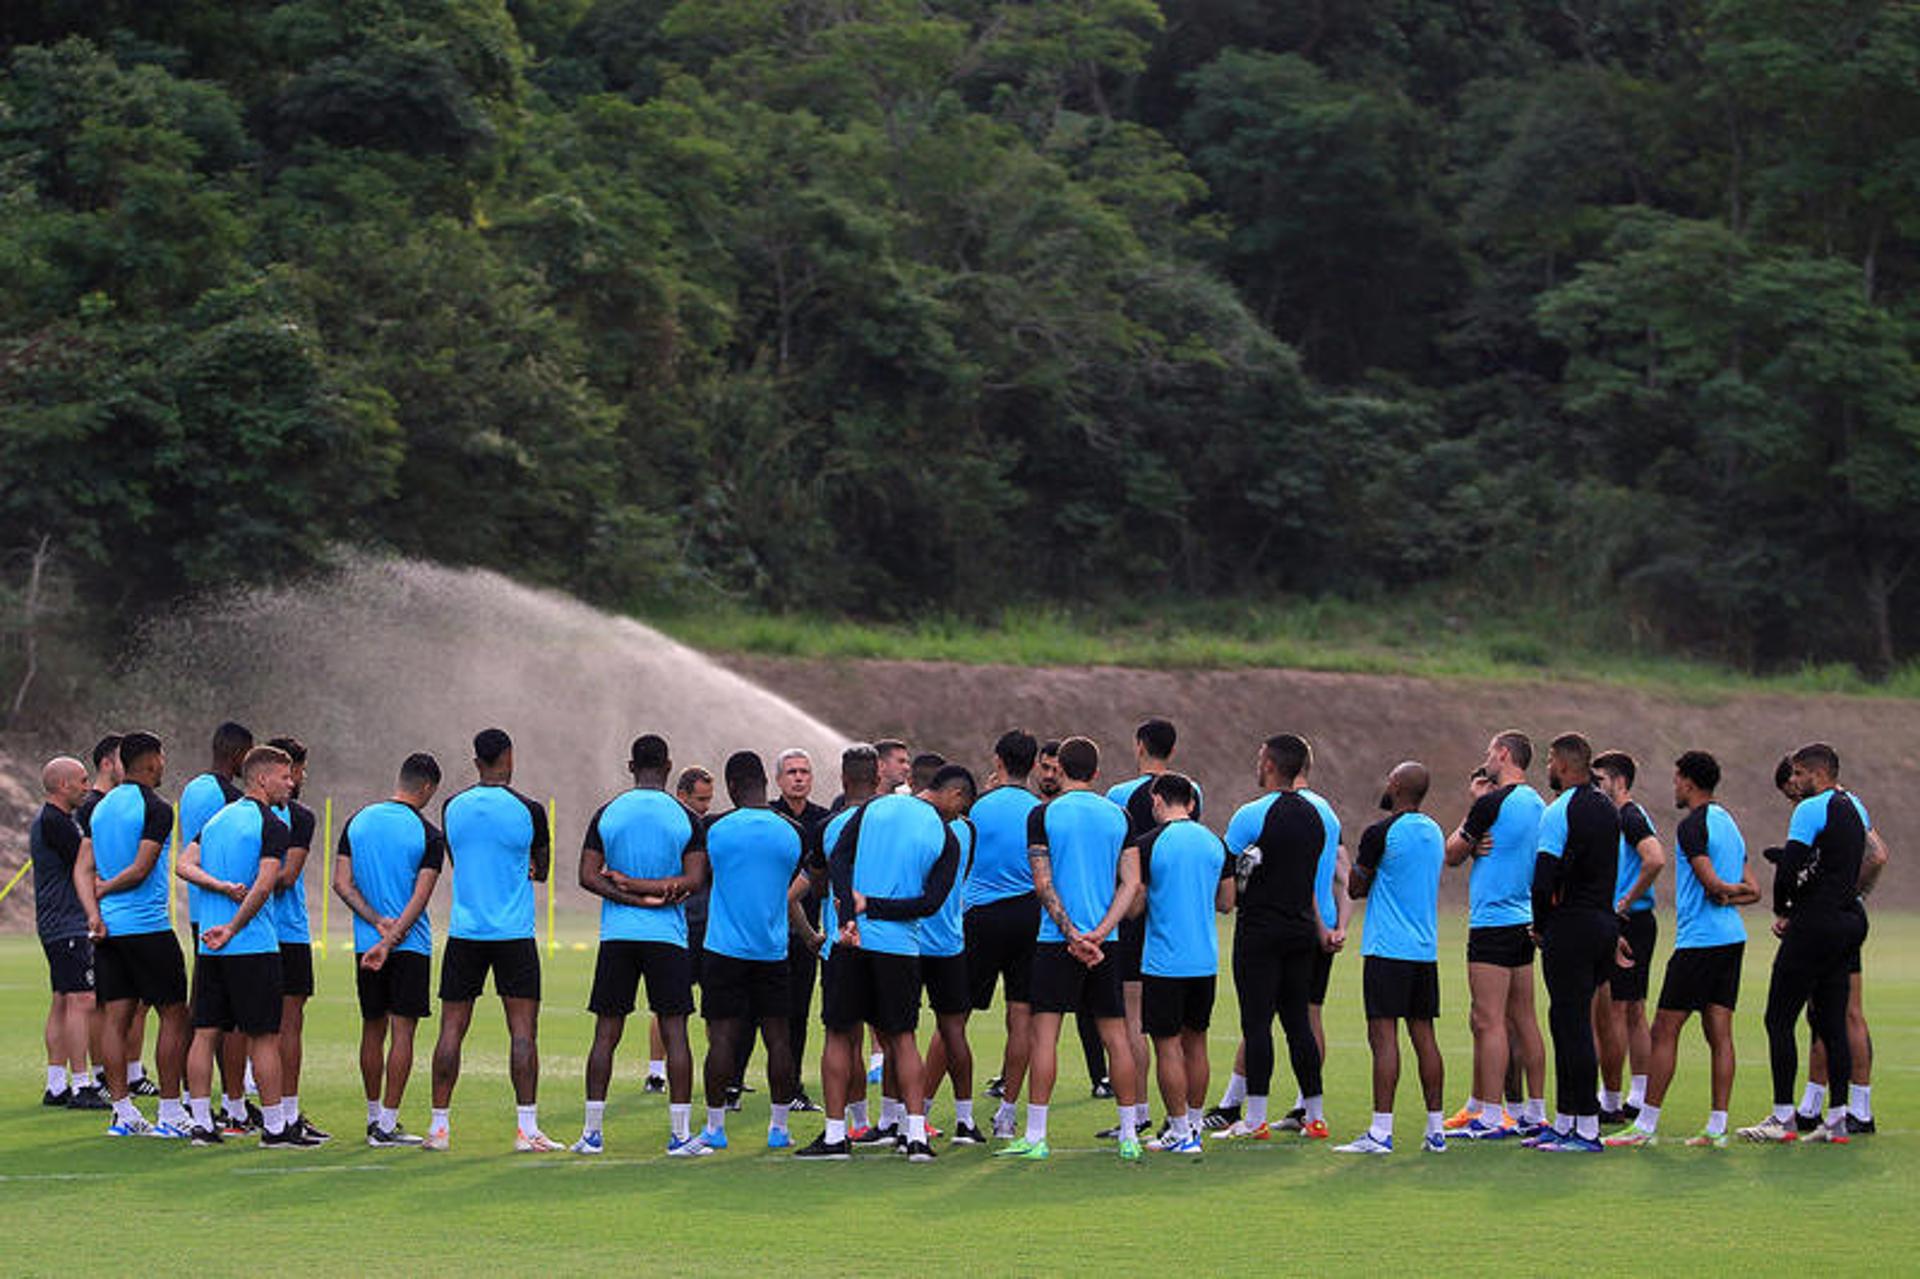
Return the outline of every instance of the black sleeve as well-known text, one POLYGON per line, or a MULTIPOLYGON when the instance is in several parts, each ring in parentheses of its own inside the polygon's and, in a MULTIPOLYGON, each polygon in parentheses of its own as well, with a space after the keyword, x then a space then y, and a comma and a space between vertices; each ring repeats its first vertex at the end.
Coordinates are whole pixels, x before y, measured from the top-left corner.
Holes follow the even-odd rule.
POLYGON ((869 898, 866 903, 866 915, 876 920, 902 920, 923 918, 936 912, 947 899, 955 880, 959 863, 959 844, 954 832, 943 824, 945 836, 941 853, 927 873, 921 895, 915 898, 869 898))
POLYGON ((589 822, 587 829, 583 837, 583 850, 589 850, 604 853, 604 846, 600 830, 601 817, 607 806, 603 804, 600 808, 596 810, 589 822))
POLYGON ((1538 856, 1536 860, 1531 894, 1532 900, 1533 926, 1537 930, 1542 929, 1555 908, 1554 900, 1567 858, 1563 856, 1538 856))
POLYGON ((291 845, 292 832, 288 825, 263 806, 260 855, 262 860, 283 860, 291 845))
POLYGON ((1049 843, 1045 821, 1046 804, 1042 803, 1031 809, 1028 820, 1028 848, 1049 848, 1049 843))
POLYGON ((1789 841, 1780 851, 1776 859, 1773 888, 1774 914, 1783 916, 1792 915, 1796 890, 1799 886, 1803 869, 1811 859, 1812 850, 1801 841, 1789 841))
POLYGON ((1636 802, 1623 807, 1620 811, 1620 821, 1621 833, 1629 848, 1637 849, 1639 844, 1656 833, 1651 822, 1642 808, 1636 802))
POLYGON ((1490 830, 1497 820, 1504 800, 1511 788, 1502 788, 1490 792, 1475 801, 1462 825, 1462 830, 1469 841, 1478 841, 1490 830))
POLYGON ((551 834, 545 810, 540 804, 528 797, 514 792, 527 807, 532 819, 532 838, 530 850, 532 877, 536 882, 545 882, 550 872, 552 859, 551 834))
POLYGON ((1676 832, 1676 843, 1683 857, 1689 861, 1695 858, 1709 856, 1705 808, 1696 809, 1680 822, 1676 832))
POLYGON ((1150 831, 1138 840, 1134 846, 1138 848, 1141 881, 1144 885, 1150 881, 1151 852, 1162 828, 1150 831))
POLYGON ((1357 866, 1372 872, 1377 870, 1383 859, 1386 848, 1387 835, 1391 821, 1373 823, 1363 832, 1358 845, 1355 860, 1357 866))
POLYGON ((1215 834, 1215 838, 1222 860, 1222 864, 1219 877, 1221 881, 1231 880, 1236 877, 1236 859, 1224 840, 1215 834))
POLYGON ((41 823, 42 838, 46 847, 57 855, 70 873, 76 860, 81 841, 81 830, 70 813, 65 820, 41 823))
POLYGON ((76 810, 74 814, 74 822, 82 837, 91 839, 91 831, 90 826, 92 812, 96 803, 82 803, 76 810))
POLYGON ((448 847, 443 832, 422 817, 422 823, 425 829, 425 843, 420 868, 438 870, 443 868, 448 855, 448 847))
POLYGON ((295 802, 290 808, 291 823, 290 846, 311 850, 317 825, 315 814, 311 809, 295 802))
POLYGON ((853 896, 852 882, 858 834, 865 812, 863 807, 853 815, 842 830, 828 859, 828 867, 832 892, 843 920, 853 918, 852 904, 853 896))
POLYGON ((173 810, 167 802, 156 794, 148 791, 141 837, 141 841, 156 841, 164 846, 171 836, 173 828, 173 810))
POLYGON ((691 831, 687 845, 683 852, 694 851, 704 852, 706 848, 706 822, 695 812, 683 804, 690 825, 691 831))

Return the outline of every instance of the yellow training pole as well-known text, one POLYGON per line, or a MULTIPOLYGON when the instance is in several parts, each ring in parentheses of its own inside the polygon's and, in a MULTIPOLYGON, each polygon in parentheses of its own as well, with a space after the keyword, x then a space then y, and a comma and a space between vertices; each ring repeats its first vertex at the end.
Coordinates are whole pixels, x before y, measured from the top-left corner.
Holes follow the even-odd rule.
POLYGON ((19 869, 8 882, 4 889, 0 889, 0 901, 2 903, 24 876, 32 864, 29 858, 19 869))
POLYGON ((555 927, 556 903, 556 881, 557 859, 552 852, 559 845, 555 837, 555 802, 551 797, 547 804, 549 827, 550 855, 549 877, 547 883, 547 924, 548 936, 547 949, 550 955, 558 949, 555 927))
POLYGON ((330 795, 324 799, 322 833, 324 877, 322 891, 322 923, 319 940, 319 949, 323 959, 327 958, 329 937, 330 901, 332 896, 333 860, 333 842, 331 834, 333 799, 330 795))

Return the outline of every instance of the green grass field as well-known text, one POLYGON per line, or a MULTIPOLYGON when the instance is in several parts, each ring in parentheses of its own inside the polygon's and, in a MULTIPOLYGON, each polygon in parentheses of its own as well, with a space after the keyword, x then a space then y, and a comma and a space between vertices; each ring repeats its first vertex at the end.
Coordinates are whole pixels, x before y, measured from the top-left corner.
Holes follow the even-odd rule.
MULTIPOLYGON (((1075 1044, 1064 1053, 1050 1164, 1007 1166, 978 1149, 949 1152, 927 1167, 873 1154, 846 1165, 810 1166, 758 1149, 767 1111, 762 1090, 732 1122, 733 1150, 690 1164, 664 1158, 665 1100, 641 1094, 645 1027, 634 1022, 607 1115, 608 1153, 600 1158, 514 1156, 504 1036, 496 1004, 478 1015, 453 1113, 453 1151, 370 1150, 356 1140, 365 1116, 353 1059, 357 1020, 348 961, 337 942, 309 1014, 304 1108, 339 1139, 318 1152, 281 1152, 104 1138, 105 1118, 39 1107, 46 986, 41 954, 31 937, 0 937, 0 1098, 0 1267, 10 1274, 348 1272, 420 1274, 607 1271, 844 1273, 1239 1272, 1296 1268, 1401 1273, 1759 1273, 1841 1265, 1850 1273, 1913 1273, 1920 1234, 1912 1206, 1920 1128, 1920 916, 1877 918, 1868 947, 1867 1009, 1876 1035, 1875 1106, 1881 1133, 1846 1147, 1615 1150, 1590 1159, 1538 1155, 1507 1145, 1363 1160, 1288 1139, 1124 1166, 1091 1137, 1114 1113, 1088 1096, 1075 1044)), ((592 954, 565 947, 549 961, 542 1031, 542 1126, 565 1141, 578 1134, 592 954)), ((1328 1116, 1339 1141, 1362 1128, 1370 1111, 1357 956, 1342 957, 1329 1000, 1328 1116)), ((1755 938, 1743 992, 1734 1124, 1759 1118, 1769 1097, 1760 1009, 1773 941, 1755 938)), ((1449 1108, 1464 1094, 1468 1063, 1462 938, 1456 925, 1442 948, 1449 1108)), ((1662 1128, 1678 1138, 1697 1128, 1707 1109, 1704 1047, 1688 1039, 1662 1128)), ((1213 1036, 1216 1072, 1232 1060, 1232 995, 1224 987, 1213 1036)), ((1422 1108, 1410 1077, 1398 1096, 1401 1146, 1415 1144, 1422 1108)), ((983 1084, 1001 1047, 997 1012, 975 1023, 983 1084)), ((427 1121, 425 1044, 403 1115, 417 1132, 427 1121)), ((821 1121, 797 1115, 795 1136, 810 1141, 821 1121)), ((950 1127, 950 1098, 936 1103, 935 1120, 950 1127)))

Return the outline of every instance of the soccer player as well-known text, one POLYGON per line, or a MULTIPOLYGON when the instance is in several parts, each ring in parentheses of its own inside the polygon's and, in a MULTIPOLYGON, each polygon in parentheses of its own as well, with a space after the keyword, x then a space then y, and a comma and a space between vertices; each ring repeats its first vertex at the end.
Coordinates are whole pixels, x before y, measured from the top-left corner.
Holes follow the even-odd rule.
POLYGON ((441 1027, 432 1062, 432 1108, 424 1150, 447 1150, 450 1141, 449 1108, 460 1071, 462 1044, 489 973, 500 997, 510 1038, 509 1068, 516 1104, 516 1152, 546 1153, 565 1149, 541 1132, 537 1117, 538 1058, 537 1037, 541 976, 533 883, 545 882, 551 868, 551 840, 546 814, 539 804, 511 787, 515 754, 510 736, 499 728, 489 728, 476 735, 473 746, 478 783, 447 799, 442 814, 449 863, 453 866, 453 907, 440 981, 441 1027))
POLYGON ((1711 1058, 1710 1116, 1704 1129, 1685 1143, 1695 1147, 1724 1147, 1727 1143, 1727 1113, 1736 1067, 1733 1026, 1747 933, 1737 907, 1759 901, 1759 889, 1748 869, 1745 842, 1734 819, 1714 798, 1722 773, 1713 755, 1690 750, 1675 760, 1674 791, 1676 807, 1685 813, 1675 832, 1676 859, 1675 880, 1676 933, 1651 1032, 1651 1052, 1645 1097, 1630 1128, 1605 1140, 1609 1147, 1654 1145, 1664 1101, 1675 1070, 1679 1035, 1691 1015, 1698 1011, 1711 1058))
POLYGON ((402 761, 393 797, 357 811, 341 830, 332 889, 353 914, 357 994, 362 1022, 359 1061, 367 1107, 367 1145, 378 1148, 422 1145, 421 1139, 406 1131, 397 1117, 412 1069, 417 1023, 430 1015, 431 922, 425 911, 443 873, 446 856, 445 836, 423 815, 443 779, 440 767, 432 754, 414 753, 402 761))
POLYGON ((1337 1150, 1343 1153, 1392 1154, 1393 1102, 1401 1069, 1396 1023, 1404 1019, 1416 1058, 1427 1119, 1422 1148, 1431 1153, 1444 1153, 1444 1066, 1433 1028, 1439 1012, 1437 948, 1437 910, 1445 840, 1439 825, 1419 810, 1430 787, 1430 771, 1418 761, 1404 761, 1389 773, 1379 805, 1390 814, 1363 832, 1347 891, 1353 899, 1368 901, 1362 943, 1364 1004, 1373 1068, 1373 1118, 1368 1131, 1337 1150))
POLYGON ((1196 819, 1200 790, 1184 775, 1162 770, 1145 785, 1149 807, 1147 828, 1136 841, 1143 892, 1138 900, 1144 925, 1141 954, 1143 1027, 1153 1042, 1158 1081, 1168 1117, 1166 1131, 1145 1145, 1150 1149, 1190 1155, 1201 1155, 1201 1113, 1209 1080, 1206 1037, 1215 998, 1219 956, 1214 914, 1232 911, 1235 896, 1234 863, 1223 842, 1196 819))
POLYGON ((47 959, 52 996, 45 1030, 48 1064, 43 1105, 96 1110, 108 1108, 87 1067, 90 1024, 95 1014, 93 946, 88 937, 87 917, 75 889, 74 876, 82 835, 73 815, 89 790, 86 767, 72 757, 62 756, 49 760, 42 770, 43 806, 29 827, 29 852, 33 873, 36 931, 47 959))
POLYGON ((109 1135, 187 1138, 190 1125, 180 1094, 189 1034, 186 970, 180 948, 167 919, 168 875, 160 859, 175 822, 172 808, 155 792, 164 775, 165 758, 161 740, 149 732, 132 732, 121 738, 120 753, 125 780, 95 805, 84 821, 74 883, 95 947, 96 998, 104 1008, 103 1041, 109 1099, 115 1113, 109 1135), (158 1122, 150 1125, 134 1106, 128 1090, 126 1041, 137 1003, 152 1007, 160 1017, 155 1058, 160 1090, 158 1122))
POLYGON ((198 978, 193 1016, 195 1031, 188 1059, 188 1093, 193 1114, 192 1145, 218 1144, 224 1139, 213 1123, 210 1094, 216 1048, 223 1034, 244 1044, 258 1085, 263 1115, 259 1144, 265 1148, 313 1148, 322 1143, 287 1121, 282 1104, 279 1033, 283 1011, 280 952, 269 903, 292 834, 271 809, 288 803, 293 785, 290 757, 276 747, 260 746, 249 751, 242 762, 243 797, 220 810, 201 828, 197 854, 207 874, 218 882, 248 886, 238 902, 213 891, 203 900, 196 969, 198 978))
MULTIPOLYGON (((1094 1100, 1110 1099, 1114 1096, 1106 1061, 1106 1053, 1094 1017, 1075 1012, 1076 1031, 1080 1041, 1094 1100)), ((1048 801, 1062 793, 1063 777, 1059 762, 1060 740, 1050 739, 1040 745, 1032 777, 1033 792, 1043 801, 1048 801)), ((1008 1097, 1003 1077, 989 1082, 989 1095, 1008 1097)), ((1010 1097, 1017 1100, 1017 1088, 1010 1097)))
POLYGON ((879 795, 899 793, 908 788, 912 774, 912 757, 908 744, 898 739, 881 739, 873 743, 878 757, 879 795))
MULTIPOLYGON (((234 721, 225 721, 217 727, 211 739, 209 769, 191 779, 182 790, 178 808, 181 851, 175 870, 186 883, 186 895, 190 928, 196 941, 205 899, 209 894, 230 895, 232 887, 215 887, 194 877, 188 868, 200 866, 197 842, 202 827, 216 813, 242 796, 237 780, 244 758, 256 743, 250 729, 234 721)), ((237 1037, 229 1044, 223 1037, 216 1042, 223 1087, 223 1131, 235 1136, 260 1129, 260 1112, 245 1100, 247 1055, 243 1041, 237 1037)), ((196 952, 195 974, 199 966, 196 952)))
POLYGON ((602 899, 599 948, 588 1008, 596 1018, 594 1040, 586 1063, 584 1132, 571 1150, 591 1156, 603 1152, 603 1116, 617 1048, 644 976, 649 1007, 663 1033, 671 1127, 668 1155, 706 1153, 691 1133, 692 1061, 686 1022, 694 1008, 684 900, 708 879, 704 823, 665 789, 672 769, 668 743, 659 735, 645 734, 632 741, 627 765, 634 786, 596 811, 584 837, 578 875, 581 888, 602 899))
MULTIPOLYGON (((109 733, 100 739, 91 752, 93 775, 88 789, 74 814, 77 823, 83 827, 94 806, 125 778, 120 758, 121 735, 109 733)), ((144 1069, 143 1053, 146 1021, 149 1010, 143 1003, 136 1002, 125 1040, 129 1091, 135 1097, 158 1096, 158 1087, 144 1069)), ((94 1077, 104 1098, 104 1051, 103 1046, 104 1010, 96 998, 96 1011, 90 1022, 90 1038, 94 1077)))
MULTIPOLYGON (((1308 1012, 1316 1043, 1324 1062, 1326 1049, 1323 1012, 1335 955, 1344 947, 1354 902, 1349 893, 1349 855, 1342 837, 1341 824, 1330 803, 1308 785, 1314 760, 1310 748, 1296 787, 1299 795, 1313 804, 1322 818, 1326 844, 1315 877, 1315 901, 1326 930, 1316 964, 1309 993, 1308 1012)), ((1281 1131, 1301 1131, 1306 1121, 1301 1098, 1296 1096, 1292 1107, 1276 1126, 1281 1131)))
POLYGON ((1269 1140, 1268 1096, 1275 1060, 1272 1024, 1279 1016, 1302 1101, 1304 1138, 1322 1140, 1328 1135, 1322 1108, 1322 1052, 1313 1035, 1308 1008, 1315 972, 1330 937, 1315 892, 1330 848, 1320 810, 1296 790, 1311 753, 1307 741, 1291 733, 1270 737, 1257 752, 1257 782, 1265 794, 1238 809, 1228 826, 1226 845, 1236 859, 1237 909, 1232 961, 1245 1053, 1245 1110, 1241 1118, 1212 1133, 1215 1138, 1269 1140))
MULTIPOLYGON (((803 1065, 818 966, 817 954, 807 941, 818 932, 823 889, 815 889, 811 882, 801 901, 806 929, 795 928, 790 935, 788 953, 790 992, 788 1012, 789 1035, 797 1070, 803 1065)), ((810 756, 799 748, 788 748, 775 757, 775 775, 778 792, 771 806, 799 824, 808 841, 817 841, 830 814, 826 808, 810 800, 814 779, 810 756)), ((817 1112, 820 1108, 801 1087, 796 1092, 791 1109, 797 1112, 817 1112)), ((742 1079, 751 1048, 751 1037, 743 1037, 742 1079)))
POLYGON ((915 1040, 920 994, 919 923, 939 908, 952 892, 961 857, 960 842, 950 824, 962 817, 977 792, 971 772, 957 765, 945 765, 917 796, 879 796, 861 807, 838 834, 827 859, 839 929, 833 962, 840 971, 841 1021, 855 1016, 873 1028, 897 1080, 905 1115, 904 1141, 895 1145, 914 1163, 934 1159, 927 1132, 925 1074, 915 1040))
POLYGON ((751 1035, 757 1024, 766 1052, 771 1114, 767 1145, 774 1150, 791 1146, 788 1117, 798 1078, 789 1038, 787 953, 788 937, 799 904, 794 890, 807 839, 796 822, 768 806, 766 768, 758 755, 744 750, 729 757, 722 775, 734 808, 710 824, 705 839, 712 884, 706 937, 701 1012, 706 1022, 709 1045, 704 1067, 708 1120, 698 1140, 710 1150, 726 1150, 725 1115, 742 1036, 751 1035))
POLYGON ((1539 852, 1532 894, 1532 913, 1542 949, 1544 975, 1550 999, 1549 1022, 1554 1047, 1556 1116, 1552 1132, 1530 1140, 1534 1149, 1570 1153, 1603 1153, 1599 1135, 1598 1059, 1591 1019, 1595 994, 1622 955, 1619 921, 1614 912, 1621 824, 1618 807, 1598 788, 1592 773, 1592 746, 1580 734, 1564 734, 1550 743, 1548 777, 1558 796, 1543 814, 1538 833, 1539 852))
POLYGON ((1039 748, 1034 736, 1017 727, 1002 734, 994 744, 995 765, 986 791, 977 798, 968 815, 977 835, 972 870, 966 881, 964 932, 971 1006, 977 1012, 991 1008, 997 986, 1004 993, 1006 1038, 993 1132, 995 1139, 1010 1140, 1014 1137, 1015 1105, 1025 1082, 1030 1046, 1030 980, 1040 914, 1028 856, 1027 837, 1030 815, 1040 802, 1028 785, 1039 748))
POLYGON ((951 886, 935 911, 919 920, 917 934, 920 974, 929 1007, 935 1015, 936 1029, 923 1063, 925 1090, 929 1104, 943 1077, 950 1075, 954 1085, 956 1117, 952 1140, 955 1145, 986 1144, 973 1118, 973 1056, 966 1032, 971 1006, 969 964, 965 945, 963 904, 977 855, 977 832, 966 816, 975 800, 970 772, 963 789, 951 766, 943 765, 941 771, 949 780, 944 789, 931 787, 921 795, 940 809, 958 846, 958 867, 951 886))
POLYGON ((1447 1120, 1446 1127, 1474 1140, 1536 1135, 1546 1121, 1544 1095, 1545 1053, 1534 1005, 1534 946, 1531 895, 1543 801, 1525 779, 1534 752, 1529 737, 1516 730, 1506 730, 1491 738, 1483 766, 1486 788, 1476 796, 1462 825, 1447 840, 1446 865, 1456 867, 1471 860, 1467 960, 1473 1045, 1473 1085, 1465 1107, 1447 1120), (1528 1093, 1521 1125, 1502 1124, 1499 1113, 1510 1056, 1521 1065, 1528 1093))
POLYGON ((1645 1007, 1658 931, 1655 915, 1654 884, 1666 864, 1666 855, 1649 814, 1631 795, 1638 767, 1632 757, 1623 751, 1606 751, 1594 757, 1593 769, 1598 785, 1619 809, 1622 830, 1614 907, 1633 964, 1616 967, 1596 995, 1593 1017, 1600 1058, 1602 1125, 1617 1125, 1633 1118, 1645 1097, 1651 1046, 1645 1007), (1619 1088, 1623 1067, 1631 1060, 1630 1088, 1623 1102, 1619 1088))
POLYGON ((299 1090, 303 1060, 304 1010, 314 991, 314 971, 304 872, 317 828, 316 814, 299 800, 306 777, 308 750, 296 737, 275 737, 268 744, 284 752, 291 762, 292 788, 289 798, 273 812, 290 830, 289 845, 282 859, 269 907, 280 946, 282 974, 283 1008, 280 1036, 282 1105, 286 1123, 324 1144, 332 1135, 317 1128, 300 1109, 299 1090))
MULTIPOLYGON (((1765 1016, 1773 1078, 1774 1110, 1764 1121, 1740 1130, 1741 1137, 1756 1142, 1792 1140, 1799 1135, 1793 1121, 1793 1089, 1798 1067, 1795 1025, 1803 1007, 1811 1003, 1815 1032, 1825 1042, 1830 1079, 1851 1079, 1851 1050, 1846 1023, 1851 954, 1864 942, 1868 924, 1857 893, 1870 825, 1863 804, 1837 784, 1841 764, 1836 750, 1824 743, 1812 743, 1793 752, 1791 780, 1803 798, 1794 809, 1785 847, 1775 855, 1774 930, 1781 941, 1774 960, 1765 1016)), ((1846 1106, 1830 1107, 1824 1124, 1805 1135, 1807 1141, 1845 1143, 1848 1139, 1846 1106)))
MULTIPOLYGON (((675 796, 693 814, 704 830, 708 822, 715 789, 712 774, 704 767, 693 765, 683 770, 675 781, 675 796)), ((700 980, 708 896, 708 888, 704 883, 681 903, 687 926, 690 978, 696 985, 700 980)), ((644 1091, 650 1094, 664 1094, 667 1090, 665 1043, 657 1016, 650 1016, 648 1068, 644 1091)))

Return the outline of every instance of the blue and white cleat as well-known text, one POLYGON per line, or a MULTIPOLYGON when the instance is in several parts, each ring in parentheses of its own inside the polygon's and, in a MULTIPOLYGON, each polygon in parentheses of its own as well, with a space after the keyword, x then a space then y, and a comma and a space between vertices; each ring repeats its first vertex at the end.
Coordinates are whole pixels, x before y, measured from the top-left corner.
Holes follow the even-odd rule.
POLYGON ((666 1152, 669 1157, 692 1158, 709 1155, 713 1152, 703 1141, 701 1135, 691 1135, 685 1138, 670 1138, 666 1152))
POLYGON ((190 1137, 190 1129, 172 1123, 160 1122, 154 1124, 147 1135, 156 1139, 185 1140, 190 1137))
POLYGON ((1363 1133, 1351 1142, 1334 1148, 1335 1152, 1340 1153, 1371 1155, 1390 1155, 1393 1151, 1391 1137, 1384 1139, 1375 1138, 1370 1131, 1363 1133))
POLYGON ((1428 1153, 1445 1153, 1447 1149, 1447 1140, 1444 1132, 1426 1134, 1423 1141, 1423 1150, 1428 1153))
POLYGON ((1197 1132, 1189 1132, 1184 1139, 1177 1144, 1166 1148, 1171 1153, 1193 1156, 1203 1156, 1205 1151, 1204 1145, 1197 1132))
POLYGON ((720 1151, 728 1148, 728 1138, 724 1129, 709 1129, 701 1131, 697 1139, 711 1151, 720 1151))
POLYGON ((1535 1148, 1556 1153, 1602 1154, 1605 1150, 1605 1146, 1600 1140, 1583 1137, 1576 1132, 1570 1132, 1556 1138, 1551 1146, 1543 1144, 1535 1148))
POLYGON ((766 1145, 768 1149, 788 1149, 794 1144, 789 1131, 785 1129, 769 1129, 766 1145))
POLYGON ((598 1155, 604 1152, 604 1141, 602 1132, 584 1133, 579 1139, 569 1147, 570 1152, 581 1155, 598 1155))
POLYGON ((1477 1141, 1493 1141, 1509 1139, 1519 1135, 1516 1129, 1499 1124, 1486 1122, 1483 1118, 1475 1117, 1465 1126, 1456 1130, 1459 1135, 1467 1139, 1477 1141))
POLYGON ((153 1125, 137 1114, 132 1120, 115 1120, 107 1130, 107 1135, 114 1137, 141 1137, 153 1135, 153 1125))

